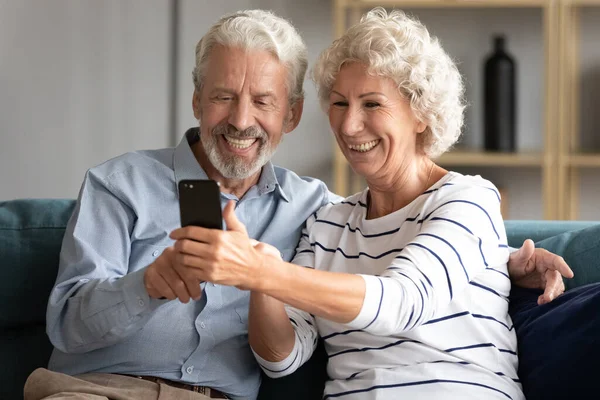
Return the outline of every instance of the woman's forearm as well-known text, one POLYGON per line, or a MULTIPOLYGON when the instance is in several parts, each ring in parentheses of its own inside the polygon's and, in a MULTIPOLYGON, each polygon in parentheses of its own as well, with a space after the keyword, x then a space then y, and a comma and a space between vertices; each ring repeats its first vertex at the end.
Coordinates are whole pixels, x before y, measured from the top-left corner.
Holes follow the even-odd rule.
POLYGON ((284 262, 280 260, 270 259, 266 264, 259 283, 255 290, 259 291, 294 307, 320 317, 339 323, 347 323, 355 319, 361 310, 365 296, 366 286, 362 277, 352 274, 328 272, 311 269, 284 262))
POLYGON ((292 352, 295 342, 295 333, 282 302, 265 294, 253 291, 250 296, 249 317, 249 342, 252 348, 259 356, 268 361, 273 362, 278 362, 283 360, 292 352))

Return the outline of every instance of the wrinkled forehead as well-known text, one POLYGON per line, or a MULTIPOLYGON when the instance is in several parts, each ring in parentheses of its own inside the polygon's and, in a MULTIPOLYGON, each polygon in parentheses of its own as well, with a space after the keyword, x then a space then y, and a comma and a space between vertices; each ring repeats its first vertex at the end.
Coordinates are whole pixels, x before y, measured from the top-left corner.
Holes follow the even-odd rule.
POLYGON ((215 87, 224 87, 236 91, 248 90, 254 93, 270 92, 276 95, 285 97, 287 92, 287 68, 279 59, 268 51, 255 49, 244 49, 237 47, 227 47, 219 45, 212 49, 208 59, 205 84, 215 87))

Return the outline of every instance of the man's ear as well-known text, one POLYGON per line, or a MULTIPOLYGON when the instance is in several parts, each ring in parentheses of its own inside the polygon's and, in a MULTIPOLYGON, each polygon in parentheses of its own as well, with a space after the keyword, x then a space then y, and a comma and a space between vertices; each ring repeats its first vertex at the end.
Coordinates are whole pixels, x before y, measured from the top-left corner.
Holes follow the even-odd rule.
POLYGON ((303 111, 304 98, 301 98, 294 103, 289 109, 284 128, 284 133, 288 133, 294 130, 298 125, 300 121, 303 111))
POLYGON ((200 96, 201 96, 200 92, 196 90, 198 89, 194 89, 192 100, 192 106, 194 115, 197 120, 199 120, 201 115, 200 108, 200 96))

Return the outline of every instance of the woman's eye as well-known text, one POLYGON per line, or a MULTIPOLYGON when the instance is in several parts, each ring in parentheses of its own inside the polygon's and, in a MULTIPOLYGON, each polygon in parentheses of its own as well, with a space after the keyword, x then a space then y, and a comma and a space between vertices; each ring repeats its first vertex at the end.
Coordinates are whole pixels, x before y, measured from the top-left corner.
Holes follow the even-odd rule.
POLYGON ((380 104, 376 102, 367 102, 366 104, 365 102, 365 107, 370 108, 375 108, 379 106, 380 104))
POLYGON ((334 102, 333 105, 336 106, 340 107, 344 107, 348 105, 348 103, 343 101, 337 101, 339 102, 334 102))

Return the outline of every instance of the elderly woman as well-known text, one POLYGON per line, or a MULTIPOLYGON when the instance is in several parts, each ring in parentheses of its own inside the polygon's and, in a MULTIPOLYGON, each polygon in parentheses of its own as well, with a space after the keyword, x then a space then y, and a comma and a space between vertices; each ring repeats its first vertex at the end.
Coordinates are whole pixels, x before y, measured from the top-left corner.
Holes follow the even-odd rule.
POLYGON ((423 25, 398 11, 389 13, 377 7, 320 55, 313 74, 338 145, 355 172, 365 178, 369 188, 336 204, 325 206, 309 219, 293 263, 307 268, 285 268, 276 260, 271 271, 281 280, 280 290, 290 292, 279 296, 276 290, 268 293, 287 302, 291 307, 257 291, 251 294, 249 339, 258 361, 270 377, 289 375, 312 356, 319 334, 324 340, 329 360, 325 398, 404 399, 520 399, 524 398, 517 374, 517 341, 508 312, 510 281, 506 270, 509 254, 500 207, 500 196, 492 183, 478 176, 466 176, 443 169, 432 160, 450 148, 459 137, 463 120, 463 87, 457 67, 423 25))

